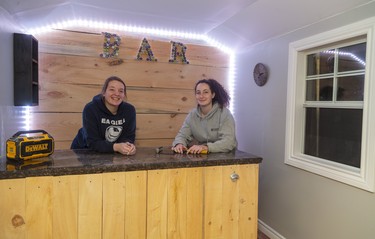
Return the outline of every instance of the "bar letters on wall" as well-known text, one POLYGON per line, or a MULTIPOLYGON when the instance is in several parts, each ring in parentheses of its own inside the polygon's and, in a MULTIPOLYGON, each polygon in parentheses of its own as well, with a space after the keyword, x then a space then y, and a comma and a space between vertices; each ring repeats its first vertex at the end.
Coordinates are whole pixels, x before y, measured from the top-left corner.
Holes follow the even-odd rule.
MULTIPOLYGON (((103 51, 100 55, 100 57, 105 58, 115 58, 119 56, 119 47, 121 43, 121 37, 116 34, 106 32, 102 32, 103 36, 104 36, 103 51)), ((178 42, 170 41, 171 45, 171 52, 169 62, 171 63, 175 63, 190 64, 186 57, 186 53, 187 47, 182 43, 178 42)), ((141 60, 145 59, 148 61, 157 61, 157 58, 154 57, 151 47, 146 38, 143 38, 137 55, 135 60, 141 60)))

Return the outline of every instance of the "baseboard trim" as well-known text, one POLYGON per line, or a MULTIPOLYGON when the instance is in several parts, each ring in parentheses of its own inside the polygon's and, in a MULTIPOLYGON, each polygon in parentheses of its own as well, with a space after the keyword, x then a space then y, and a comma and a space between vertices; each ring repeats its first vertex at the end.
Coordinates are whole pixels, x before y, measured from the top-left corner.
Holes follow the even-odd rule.
POLYGON ((258 220, 258 229, 271 239, 287 239, 284 237, 272 228, 259 219, 258 220))

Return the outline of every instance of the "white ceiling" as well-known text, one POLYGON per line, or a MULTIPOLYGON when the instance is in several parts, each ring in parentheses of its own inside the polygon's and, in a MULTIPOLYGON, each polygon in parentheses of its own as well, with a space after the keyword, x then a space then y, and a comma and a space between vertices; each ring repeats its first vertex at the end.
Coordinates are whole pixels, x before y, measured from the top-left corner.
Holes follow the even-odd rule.
POLYGON ((246 47, 314 23, 331 16, 336 15, 362 5, 375 1, 375 0, 183 0, 69 0, 0 0, 0 6, 8 12, 14 20, 27 29, 33 28, 70 19, 83 19, 110 22, 121 24, 154 28, 161 28, 167 30, 185 31, 208 35, 226 44, 230 44, 232 48, 246 47))

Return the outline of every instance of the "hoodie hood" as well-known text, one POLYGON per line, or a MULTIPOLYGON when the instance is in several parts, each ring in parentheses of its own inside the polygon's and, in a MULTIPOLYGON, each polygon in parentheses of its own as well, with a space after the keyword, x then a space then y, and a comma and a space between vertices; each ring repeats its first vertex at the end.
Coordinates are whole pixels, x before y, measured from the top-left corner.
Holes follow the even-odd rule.
POLYGON ((213 116, 220 108, 218 103, 214 103, 212 107, 212 108, 207 115, 203 116, 202 115, 201 110, 199 106, 196 107, 196 112, 195 112, 199 118, 203 119, 204 118, 209 119, 213 117, 213 116))
MULTIPOLYGON (((92 103, 99 108, 100 111, 104 113, 109 115, 113 115, 108 109, 105 105, 103 95, 101 94, 97 94, 99 95, 94 96, 92 100, 92 103)), ((124 108, 120 106, 125 102, 123 102, 119 105, 117 114, 121 113, 121 112, 123 109, 124 108)))

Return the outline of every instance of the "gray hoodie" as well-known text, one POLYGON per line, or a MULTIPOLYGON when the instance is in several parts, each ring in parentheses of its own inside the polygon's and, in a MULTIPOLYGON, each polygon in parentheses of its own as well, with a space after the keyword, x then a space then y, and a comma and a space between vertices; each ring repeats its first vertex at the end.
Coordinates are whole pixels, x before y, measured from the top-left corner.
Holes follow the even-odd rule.
POLYGON ((192 110, 187 116, 182 126, 173 142, 173 147, 179 143, 189 147, 192 141, 195 144, 207 145, 210 153, 219 152, 228 152, 237 147, 237 143, 235 133, 235 122, 230 110, 224 107, 221 109, 216 102, 209 113, 204 116, 201 115, 199 106, 192 110))

